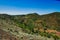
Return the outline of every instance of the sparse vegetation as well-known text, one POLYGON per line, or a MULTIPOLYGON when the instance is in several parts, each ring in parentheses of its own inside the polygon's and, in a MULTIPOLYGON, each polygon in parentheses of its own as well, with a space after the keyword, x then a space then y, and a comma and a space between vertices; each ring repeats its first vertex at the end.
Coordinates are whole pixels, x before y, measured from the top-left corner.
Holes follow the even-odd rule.
MULTIPOLYGON (((42 38, 43 36, 49 38, 53 37, 55 40, 58 40, 60 37, 56 35, 56 32, 57 31, 57 32, 59 31, 60 33, 60 12, 55 12, 50 14, 44 15, 39 15, 36 13, 24 15, 10 15, 4 14, 0 14, 0 27, 4 29, 8 30, 14 34, 16 35, 18 35, 14 33, 20 33, 18 32, 23 31, 21 32, 27 33, 32 35, 36 34, 34 35, 41 35, 42 38), (57 30, 56 31, 52 31, 51 32, 47 30, 55 30, 57 30), (18 31, 16 28, 14 27, 18 27, 18 31), (21 30, 19 29, 21 28, 21 30), (11 28, 12 28, 12 29, 11 30, 11 28), (42 29, 42 30, 41 31, 41 29, 42 29), (47 31, 47 32, 46 33, 46 31, 47 31)), ((20 38, 23 39, 23 37, 20 38)), ((31 38, 31 40, 32 40, 32 39, 31 38)))

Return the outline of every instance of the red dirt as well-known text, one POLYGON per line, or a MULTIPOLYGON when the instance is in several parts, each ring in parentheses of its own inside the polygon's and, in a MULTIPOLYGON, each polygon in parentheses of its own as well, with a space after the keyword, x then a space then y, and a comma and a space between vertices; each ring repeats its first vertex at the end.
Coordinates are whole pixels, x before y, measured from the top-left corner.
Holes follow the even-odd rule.
POLYGON ((0 40, 20 40, 18 38, 11 34, 0 29, 0 40))

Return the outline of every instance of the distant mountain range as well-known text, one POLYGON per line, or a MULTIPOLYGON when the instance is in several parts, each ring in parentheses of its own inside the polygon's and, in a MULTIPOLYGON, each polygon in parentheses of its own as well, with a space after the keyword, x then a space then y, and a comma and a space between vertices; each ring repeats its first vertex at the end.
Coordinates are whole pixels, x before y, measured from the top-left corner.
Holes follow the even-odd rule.
MULTIPOLYGON (((23 35, 24 36, 23 34, 25 34, 26 33, 26 35, 25 35, 27 39, 26 40, 30 40, 30 37, 28 36, 29 38, 27 38, 27 33, 29 35, 31 34, 32 39, 31 40, 33 39, 34 40, 33 38, 35 38, 32 35, 40 35, 42 37, 42 36, 45 36, 43 37, 44 38, 44 37, 47 37, 47 40, 50 40, 48 38, 50 38, 51 40, 53 40, 53 39, 51 39, 52 36, 55 40, 58 40, 60 38, 60 12, 54 12, 49 14, 45 14, 45 15, 40 15, 36 13, 27 14, 27 15, 8 15, 8 14, 0 14, 0 29, 1 29, 12 34, 15 35, 20 38, 19 39, 24 40, 25 39, 25 37, 21 37, 23 35), (22 35, 21 34, 22 34, 22 35)), ((39 39, 39 40, 42 39, 43 40, 41 37, 40 39, 36 37, 36 40, 39 39)), ((45 39, 44 40, 45 40, 45 39)))

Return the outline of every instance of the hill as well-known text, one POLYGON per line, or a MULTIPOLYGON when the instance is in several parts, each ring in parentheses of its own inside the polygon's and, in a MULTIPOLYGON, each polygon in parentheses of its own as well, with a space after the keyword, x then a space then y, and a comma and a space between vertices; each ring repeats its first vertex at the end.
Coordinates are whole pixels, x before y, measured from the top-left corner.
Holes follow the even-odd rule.
MULTIPOLYGON (((7 15, 7 14, 0 14, 0 29, 4 30, 5 32, 8 32, 20 38, 19 39, 21 39, 24 40, 26 36, 27 39, 26 40, 29 40, 30 39, 30 35, 32 37, 33 40, 35 39, 35 40, 37 40, 37 39, 41 40, 42 38, 47 37, 47 40, 49 40, 49 37, 51 40, 53 40, 53 37, 55 40, 58 40, 60 38, 60 12, 54 12, 55 13, 45 14, 45 15, 40 15, 36 13, 27 14, 27 15, 7 15), (37 36, 36 39, 35 38, 34 36, 37 36), (24 36, 24 34, 26 35, 24 36), (40 36, 38 36, 39 34, 40 36), (45 36, 43 37, 43 36, 45 36), (39 38, 40 37, 40 39, 39 38), (33 36, 32 36, 33 35, 33 36), (21 37, 22 36, 22 37, 21 37), (29 37, 29 38, 28 38, 29 37), (34 38, 34 39, 33 39, 34 38), (52 38, 52 39, 51 38, 52 38)), ((45 40, 45 39, 44 39, 45 40)))

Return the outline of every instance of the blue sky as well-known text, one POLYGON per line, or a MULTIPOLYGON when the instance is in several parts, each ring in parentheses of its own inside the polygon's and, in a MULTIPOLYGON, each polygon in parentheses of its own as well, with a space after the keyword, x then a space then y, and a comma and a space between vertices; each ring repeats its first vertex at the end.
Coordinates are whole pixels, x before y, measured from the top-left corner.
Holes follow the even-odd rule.
POLYGON ((9 14, 14 15, 18 14, 16 15, 22 14, 35 13, 35 12, 39 14, 45 14, 53 12, 60 12, 60 0, 0 0, 0 13, 6 13, 9 14))

